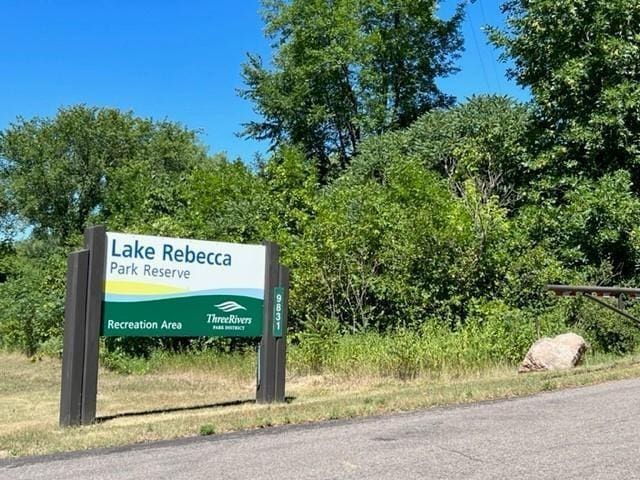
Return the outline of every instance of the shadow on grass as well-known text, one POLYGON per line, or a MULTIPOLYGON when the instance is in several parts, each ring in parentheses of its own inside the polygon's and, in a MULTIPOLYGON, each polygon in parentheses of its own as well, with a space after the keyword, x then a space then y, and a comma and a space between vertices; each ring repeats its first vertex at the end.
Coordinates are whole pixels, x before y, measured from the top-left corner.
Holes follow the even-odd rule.
MULTIPOLYGON (((182 412, 214 408, 220 408, 250 404, 254 404, 257 402, 253 399, 248 399, 244 400, 237 400, 200 405, 166 408, 132 412, 126 412, 110 415, 100 416, 96 418, 96 423, 103 423, 111 420, 128 417, 140 416, 167 413, 182 412)), ((288 397, 285 398, 285 403, 290 404, 295 400, 295 397, 288 397)))

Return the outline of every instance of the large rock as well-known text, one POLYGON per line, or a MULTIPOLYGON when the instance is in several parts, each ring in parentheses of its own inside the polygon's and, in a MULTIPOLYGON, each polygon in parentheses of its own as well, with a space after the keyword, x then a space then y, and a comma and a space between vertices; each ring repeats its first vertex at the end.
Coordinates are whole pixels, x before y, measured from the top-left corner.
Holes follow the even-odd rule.
POLYGON ((579 335, 572 333, 567 333, 551 338, 543 338, 534 343, 527 353, 518 371, 522 373, 534 371, 559 370, 572 368, 579 364, 587 348, 585 340, 579 335))

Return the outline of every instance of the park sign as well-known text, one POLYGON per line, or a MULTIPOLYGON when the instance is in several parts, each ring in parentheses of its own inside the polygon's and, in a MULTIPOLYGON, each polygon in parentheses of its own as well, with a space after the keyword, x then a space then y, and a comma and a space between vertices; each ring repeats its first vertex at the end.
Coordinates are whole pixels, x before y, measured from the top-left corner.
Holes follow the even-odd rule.
POLYGON ((279 245, 266 241, 261 246, 108 232, 99 224, 85 229, 83 249, 70 253, 67 260, 67 269, 60 409, 60 426, 92 424, 96 418, 100 336, 225 336, 254 337, 259 339, 256 384, 256 402, 261 403, 284 402, 285 396, 289 269, 279 263, 279 245))
POLYGON ((104 294, 101 331, 102 336, 214 336, 261 337, 265 291, 265 246, 241 244, 107 232, 104 294))

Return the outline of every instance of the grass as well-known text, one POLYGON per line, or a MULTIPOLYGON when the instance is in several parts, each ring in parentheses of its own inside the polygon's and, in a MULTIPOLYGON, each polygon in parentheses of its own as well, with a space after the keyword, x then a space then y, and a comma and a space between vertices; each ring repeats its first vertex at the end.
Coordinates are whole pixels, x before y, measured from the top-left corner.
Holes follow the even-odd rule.
POLYGON ((214 360, 204 355, 199 358, 169 357, 152 359, 145 374, 121 374, 102 369, 99 376, 98 417, 103 420, 91 426, 62 429, 58 427, 58 409, 61 366, 58 360, 47 358, 31 360, 19 354, 0 352, 0 457, 24 456, 111 446, 259 428, 270 426, 399 412, 444 405, 520 396, 544 391, 640 376, 640 357, 591 357, 583 366, 568 372, 518 375, 513 366, 496 365, 484 368, 435 373, 421 373, 418 377, 405 381, 386 376, 333 374, 317 375, 292 375, 287 382, 287 395, 292 398, 289 403, 267 406, 254 404, 255 375, 252 357, 242 356, 214 360))

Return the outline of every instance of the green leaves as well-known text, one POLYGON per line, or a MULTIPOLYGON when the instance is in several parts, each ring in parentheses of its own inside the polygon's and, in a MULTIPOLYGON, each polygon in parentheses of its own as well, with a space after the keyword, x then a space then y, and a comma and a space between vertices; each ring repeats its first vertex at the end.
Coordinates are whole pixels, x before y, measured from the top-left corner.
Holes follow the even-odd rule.
POLYGON ((291 2, 265 1, 264 17, 268 36, 273 39, 275 51, 271 70, 265 68, 260 57, 250 55, 242 70, 246 86, 240 95, 253 102, 262 120, 246 124, 244 134, 250 137, 271 140, 274 147, 289 143, 300 145, 308 156, 316 159, 320 181, 324 183, 345 168, 350 158, 357 152, 362 138, 409 125, 424 112, 451 104, 453 99, 439 90, 434 80, 456 71, 453 64, 462 46, 459 28, 463 13, 460 6, 450 20, 436 19, 436 3, 430 0, 338 0, 295 0, 291 2))
POLYGON ((617 277, 627 278, 636 273, 638 262, 640 261, 636 233, 640 219, 640 201, 633 191, 629 173, 621 170, 594 180, 574 179, 570 187, 559 203, 545 203, 541 205, 529 205, 520 212, 519 219, 521 227, 528 230, 528 234, 533 242, 547 245, 566 266, 584 271, 587 282, 608 282, 617 277), (604 275, 598 270, 603 267, 604 275))
MULTIPOLYGON (((276 241, 282 246, 282 262, 291 268, 291 326, 300 332, 311 365, 321 364, 325 348, 346 331, 400 331, 393 361, 413 375, 415 330, 454 329, 472 356, 516 358, 533 336, 536 315, 551 315, 553 330, 567 324, 564 310, 554 310, 543 285, 553 282, 637 283, 640 262, 640 4, 634 0, 508 0, 508 30, 492 30, 492 40, 514 60, 512 75, 532 92, 535 100, 526 106, 502 96, 476 96, 459 105, 437 88, 436 79, 452 73, 460 47, 461 6, 448 21, 436 18, 437 3, 430 0, 264 0, 264 19, 275 53, 270 64, 251 54, 243 68, 246 88, 240 93, 253 103, 261 119, 246 125, 245 135, 271 141, 274 148, 268 160, 253 169, 219 155, 208 157, 193 132, 176 123, 147 121, 116 110, 78 106, 60 110, 54 119, 19 120, 0 135, 2 235, 10 235, 14 218, 33 229, 31 237, 0 257, 11 276, 0 289, 0 332, 5 340, 32 350, 59 331, 61 284, 55 284, 64 250, 76 244, 86 223, 101 221, 116 230, 242 242, 276 241), (65 246, 51 258, 41 252, 42 241, 65 246)), ((600 332, 596 315, 585 323, 597 342, 632 345, 637 337, 618 334, 611 324, 600 332)))
POLYGON ((537 0, 533 1, 515 0, 506 3, 504 8, 508 16, 508 30, 503 32, 493 29, 491 37, 494 43, 504 49, 506 57, 510 57, 516 62, 511 74, 521 85, 531 88, 538 106, 540 132, 549 136, 549 142, 555 146, 553 166, 564 173, 594 177, 623 168, 632 172, 634 184, 638 185, 637 165, 640 148, 640 97, 638 93, 640 78, 640 65, 637 59, 640 52, 640 4, 634 0, 537 0))
POLYGON ((171 190, 183 174, 205 157, 203 148, 197 144, 195 134, 176 124, 141 119, 117 110, 76 106, 60 110, 55 118, 24 120, 20 119, 0 135, 0 155, 3 159, 2 178, 7 197, 15 213, 33 227, 37 235, 49 236, 64 242, 73 235, 81 232, 90 220, 111 222, 114 226, 126 225, 148 212, 169 213, 173 209, 171 190))

